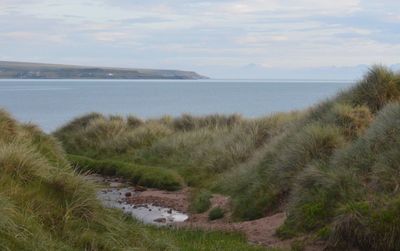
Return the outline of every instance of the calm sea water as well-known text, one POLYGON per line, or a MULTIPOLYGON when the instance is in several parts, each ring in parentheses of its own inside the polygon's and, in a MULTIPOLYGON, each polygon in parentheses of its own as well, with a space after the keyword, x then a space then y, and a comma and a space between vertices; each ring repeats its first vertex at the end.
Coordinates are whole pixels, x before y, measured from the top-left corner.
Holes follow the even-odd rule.
POLYGON ((239 113, 248 117, 260 116, 278 112, 305 108, 329 97, 341 90, 349 87, 353 83, 347 82, 321 82, 299 81, 284 82, 279 81, 243 80, 195 80, 191 81, 181 80, 126 80, 122 81, 104 80, 0 80, 0 107, 5 108, 21 121, 35 123, 42 127, 45 131, 50 132, 74 117, 93 111, 109 114, 132 114, 143 118, 156 117, 167 114, 175 116, 185 113, 200 115, 215 113, 239 113))

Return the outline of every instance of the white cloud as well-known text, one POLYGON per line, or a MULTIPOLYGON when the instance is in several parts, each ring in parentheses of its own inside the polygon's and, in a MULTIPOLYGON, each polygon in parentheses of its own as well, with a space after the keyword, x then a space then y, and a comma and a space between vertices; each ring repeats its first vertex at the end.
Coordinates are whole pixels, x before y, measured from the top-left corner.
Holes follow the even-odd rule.
POLYGON ((35 41, 36 43, 41 42, 61 43, 65 42, 65 36, 58 34, 40 34, 32 32, 22 31, 17 31, 13 32, 8 32, 0 34, 0 38, 12 40, 24 40, 35 41))
POLYGON ((351 13, 360 10, 360 0, 338 0, 334 1, 330 0, 247 0, 245 1, 238 1, 227 5, 222 9, 235 14, 245 13, 264 12, 275 12, 290 13, 296 16, 302 15, 303 16, 307 16, 312 15, 316 13, 327 15, 341 15, 351 13))
POLYGON ((396 0, 344 0, 222 0, 218 1, 204 0, 172 0, 168 1, 152 0, 142 1, 130 0, 0 0, 0 54, 8 58, 24 54, 28 58, 47 57, 49 62, 79 60, 78 64, 91 62, 91 58, 102 58, 111 65, 120 65, 129 62, 138 62, 148 67, 177 68, 183 66, 187 67, 210 63, 220 65, 244 65, 252 63, 278 67, 305 67, 310 66, 362 64, 376 61, 384 63, 395 63, 400 55, 400 48, 396 41, 386 42, 384 36, 395 38, 392 34, 400 34, 400 29, 393 25, 400 22, 400 3, 396 0), (40 46, 40 50, 26 50, 33 45, 40 46), (391 23, 390 28, 386 22, 391 23))

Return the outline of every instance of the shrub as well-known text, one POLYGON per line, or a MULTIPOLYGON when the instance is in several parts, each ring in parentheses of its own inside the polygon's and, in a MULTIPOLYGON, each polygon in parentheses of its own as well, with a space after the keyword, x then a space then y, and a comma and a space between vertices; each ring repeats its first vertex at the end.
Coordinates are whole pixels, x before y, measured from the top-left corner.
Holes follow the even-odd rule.
POLYGON ((208 219, 211 221, 218 219, 220 219, 224 217, 224 211, 223 209, 219 207, 214 207, 216 208, 212 208, 208 214, 208 219))

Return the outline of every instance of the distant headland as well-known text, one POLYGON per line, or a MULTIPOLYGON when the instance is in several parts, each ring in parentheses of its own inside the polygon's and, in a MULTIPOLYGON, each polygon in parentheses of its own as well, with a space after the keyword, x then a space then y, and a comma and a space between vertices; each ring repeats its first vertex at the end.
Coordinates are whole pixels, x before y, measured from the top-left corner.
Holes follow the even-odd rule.
POLYGON ((128 68, 100 67, 92 66, 82 66, 70 65, 52 64, 34 63, 20 62, 0 61, 0 79, 206 79, 207 77, 198 74, 192 71, 170 70, 150 69, 128 68))

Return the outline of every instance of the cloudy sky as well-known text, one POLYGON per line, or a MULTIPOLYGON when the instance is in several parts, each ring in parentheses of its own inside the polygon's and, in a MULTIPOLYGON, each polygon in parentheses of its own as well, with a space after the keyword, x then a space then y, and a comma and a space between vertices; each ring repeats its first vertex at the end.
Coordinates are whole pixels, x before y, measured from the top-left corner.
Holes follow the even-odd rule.
POLYGON ((227 77, 230 71, 243 70, 262 70, 289 69, 293 70, 333 67, 353 67, 377 63, 390 65, 400 63, 400 0, 230 0, 187 0, 183 1, 175 0, 162 1, 156 0, 139 1, 135 0, 0 0, 0 60, 44 62, 89 65, 196 70, 200 73, 214 77, 227 77))

